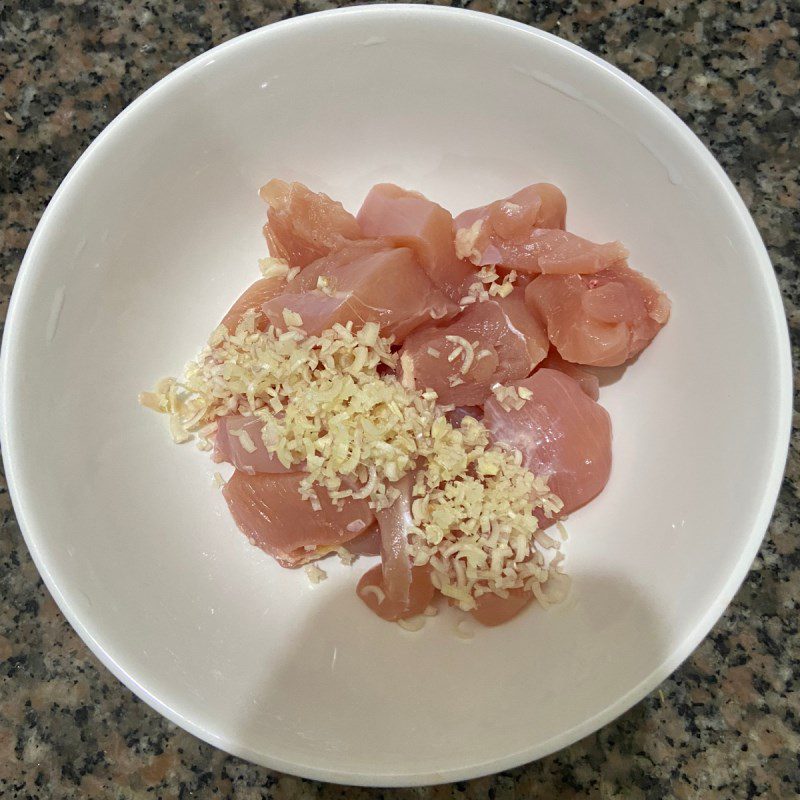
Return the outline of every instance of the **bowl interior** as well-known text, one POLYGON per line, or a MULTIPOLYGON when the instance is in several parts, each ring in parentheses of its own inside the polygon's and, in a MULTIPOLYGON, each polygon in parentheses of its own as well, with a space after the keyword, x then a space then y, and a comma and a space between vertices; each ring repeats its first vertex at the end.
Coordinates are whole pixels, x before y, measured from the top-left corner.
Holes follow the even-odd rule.
POLYGON ((370 9, 315 16, 261 30, 203 56, 162 83, 120 117, 75 169, 50 207, 26 259, 4 347, 5 453, 22 525, 39 567, 71 621, 110 667, 151 704, 205 739, 253 760, 309 776, 360 783, 432 782, 486 772, 536 758, 587 733, 633 703, 684 658, 722 611, 754 554, 770 513, 785 450, 787 363, 784 328, 774 280, 754 227, 719 169, 690 133, 648 94, 587 54, 537 31, 479 15, 407 8, 370 9), (302 573, 283 570, 239 535, 211 478, 216 467, 192 446, 172 446, 163 420, 137 406, 136 392, 183 368, 238 293, 258 276, 256 259, 266 254, 258 187, 273 176, 302 181, 356 209, 370 185, 385 179, 419 189, 455 212, 500 197, 534 180, 553 181, 568 195, 570 229, 596 240, 622 239, 631 250, 631 263, 661 284, 675 303, 672 320, 650 349, 600 394, 614 421, 614 470, 606 492, 570 520, 566 565, 575 582, 569 601, 547 612, 536 608, 506 626, 460 640, 446 612, 413 635, 369 615, 354 594, 354 583, 369 563, 326 564, 330 579, 313 588, 302 573))

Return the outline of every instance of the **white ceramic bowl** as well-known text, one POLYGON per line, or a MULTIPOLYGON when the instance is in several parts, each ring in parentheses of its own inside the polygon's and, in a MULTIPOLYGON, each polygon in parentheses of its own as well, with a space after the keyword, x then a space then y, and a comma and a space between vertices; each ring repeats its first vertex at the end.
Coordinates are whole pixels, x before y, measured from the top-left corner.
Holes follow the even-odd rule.
POLYGON ((721 168, 686 127, 643 88, 601 60, 545 33, 500 19, 448 9, 397 6, 357 8, 308 16, 255 31, 200 56, 155 86, 120 115, 86 152, 58 190, 33 238, 15 289, 2 355, 2 437, 14 504, 35 562, 63 612, 103 663, 141 698, 184 728, 227 751, 280 770, 331 781, 381 785, 429 783, 460 779, 511 767, 557 750, 607 723, 653 689, 691 652, 721 614, 746 573, 768 523, 783 469, 790 411, 790 364, 783 312, 772 269, 753 222, 721 168), (634 265, 663 285, 674 302, 673 318, 651 348, 600 399, 613 415, 615 464, 607 491, 571 520, 567 557, 575 588, 567 603, 548 612, 535 608, 506 626, 460 641, 446 613, 412 635, 369 614, 353 592, 365 564, 329 566, 330 580, 312 588, 302 573, 283 570, 239 535, 210 479, 215 466, 192 447, 172 446, 162 419, 138 407, 136 394, 192 357, 231 300, 257 275, 265 210, 255 190, 272 176, 304 181, 356 208, 370 184, 387 179, 420 190, 456 211, 500 197, 533 180, 554 181, 568 196, 570 228, 591 238, 624 240, 634 265))

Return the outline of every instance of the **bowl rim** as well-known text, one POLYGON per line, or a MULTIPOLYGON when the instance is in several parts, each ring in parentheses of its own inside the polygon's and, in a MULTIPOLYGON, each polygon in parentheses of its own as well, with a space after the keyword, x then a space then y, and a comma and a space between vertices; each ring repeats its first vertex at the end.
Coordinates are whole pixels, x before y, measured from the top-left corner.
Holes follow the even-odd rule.
POLYGON ((0 355, 0 442, 9 492, 23 537, 42 579, 68 622, 103 665, 140 699, 163 716, 200 739, 228 753, 265 767, 311 779, 341 784, 382 787, 419 786, 465 780, 513 768, 551 754, 598 730, 631 708, 671 674, 692 653, 723 614, 750 569, 771 520, 783 477, 791 434, 793 384, 790 344, 782 298, 772 264, 757 228, 737 190, 717 160, 690 128, 655 95, 616 67, 578 46, 533 26, 484 13, 456 8, 402 3, 338 8, 275 22, 240 35, 202 53, 163 77, 126 107, 99 133, 77 160, 55 192, 36 227, 21 263, 10 300, 0 355), (422 18, 430 16, 471 18, 475 24, 507 28, 556 45, 585 60, 635 94, 659 114, 663 123, 700 157, 730 201, 738 223, 758 255, 753 265, 766 289, 775 336, 775 364, 781 393, 775 398, 780 432, 773 444, 768 475, 748 541, 719 593, 677 648, 645 678, 596 715, 538 745, 494 758, 433 772, 355 773, 316 767, 312 762, 303 763, 268 756, 221 736, 187 718, 161 700, 110 654, 102 641, 94 636, 91 621, 83 622, 51 572, 38 543, 39 536, 27 514, 25 490, 17 476, 15 454, 24 446, 7 415, 15 370, 14 345, 21 322, 21 307, 31 291, 41 244, 47 235, 48 223, 58 205, 94 153, 157 94, 180 77, 199 70, 223 52, 240 46, 246 40, 278 36, 288 27, 311 26, 350 17, 374 16, 422 18))

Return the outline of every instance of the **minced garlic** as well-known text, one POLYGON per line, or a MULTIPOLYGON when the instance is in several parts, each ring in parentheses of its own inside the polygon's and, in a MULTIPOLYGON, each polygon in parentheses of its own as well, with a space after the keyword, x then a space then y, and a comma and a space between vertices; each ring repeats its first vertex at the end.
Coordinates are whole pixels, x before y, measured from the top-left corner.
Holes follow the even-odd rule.
MULTIPOLYGON (((368 323, 356 333, 351 325, 338 325, 319 336, 307 336, 298 326, 282 334, 271 327, 262 333, 255 329, 254 315, 247 315, 232 335, 220 325, 199 358, 188 365, 183 382, 167 381, 167 395, 147 396, 148 406, 172 414, 179 410, 174 396, 195 398, 192 420, 179 419, 181 429, 194 432, 231 412, 262 419, 264 444, 287 467, 305 462, 304 494, 313 503, 313 487, 320 484, 330 492, 339 492, 339 501, 350 495, 367 498, 376 509, 390 506, 398 492, 389 485, 403 477, 430 446, 429 432, 434 419, 444 413, 435 405, 436 393, 421 393, 392 376, 380 376, 378 366, 397 367, 397 356, 391 352, 391 340, 380 338, 378 324, 368 323)), ((301 318, 284 313, 287 324, 302 325, 301 318)))
POLYGON ((451 363, 458 356, 463 355, 463 362, 460 369, 462 375, 466 374, 472 366, 475 356, 475 347, 477 343, 473 344, 463 337, 452 335, 446 335, 445 339, 449 342, 457 345, 448 358, 451 363))
MULTIPOLYGON (((431 564, 434 586, 464 610, 475 607, 475 598, 490 591, 504 597, 510 589, 542 587, 552 574, 543 553, 558 549, 558 543, 537 529, 536 509, 549 516, 560 511, 561 501, 549 491, 546 480, 523 468, 521 453, 492 443, 484 424, 467 416, 456 429, 444 416, 449 407, 437 405, 435 391, 418 391, 411 381, 401 381, 393 374, 381 374, 380 367, 398 368, 398 356, 391 351, 392 340, 380 336, 378 324, 368 322, 357 332, 351 323, 335 326, 316 337, 304 333, 299 315, 284 312, 289 331, 256 330, 254 313, 247 313, 233 334, 220 325, 199 357, 187 366, 183 380, 166 379, 140 398, 146 406, 169 415, 176 441, 195 434, 207 449, 220 416, 236 414, 261 419, 264 445, 287 467, 303 465, 302 495, 318 509, 317 487, 324 487, 336 504, 350 497, 365 499, 377 510, 390 506, 400 494, 393 484, 409 472, 416 472, 408 550, 415 565, 431 564)), ((475 357, 475 344, 459 337, 447 337, 459 349, 467 370, 475 357)), ((525 403, 513 388, 496 386, 493 391, 504 402, 525 403)), ((244 429, 230 431, 248 452, 255 444, 244 429)), ((402 363, 404 378, 413 365, 402 363)), ((349 554, 342 549, 341 558, 349 562, 349 554)))
POLYGON ((425 470, 417 473, 412 506, 412 527, 409 551, 417 566, 431 564, 433 585, 465 611, 475 607, 475 598, 487 592, 500 594, 514 588, 528 588, 546 582, 551 575, 542 552, 557 549, 557 543, 548 537, 542 538, 534 511, 539 507, 548 517, 562 509, 561 501, 550 492, 546 482, 523 467, 518 453, 490 444, 488 432, 483 424, 471 417, 465 417, 458 429, 438 420, 431 431, 436 445, 425 470))
POLYGON ((335 286, 333 281, 329 278, 325 276, 319 276, 317 280, 316 288, 324 294, 330 297, 335 297, 335 286))
POLYGON ((396 624, 405 630, 411 632, 419 632, 425 625, 426 620, 424 615, 417 616, 406 619, 397 619, 396 624))
POLYGON ((529 390, 524 387, 520 387, 516 388, 502 385, 498 383, 491 387, 492 392, 499 403, 506 411, 519 410, 524 406, 526 400, 532 396, 529 390))
POLYGON ((263 278, 271 278, 275 277, 284 278, 288 275, 290 269, 287 261, 283 259, 267 257, 259 260, 259 267, 263 278))
POLYGON ((309 564, 304 567, 307 576, 311 584, 314 585, 318 584, 328 577, 326 571, 315 564, 309 564))
POLYGON ((499 276, 496 270, 496 267, 492 265, 485 265, 479 270, 476 275, 480 283, 491 284, 496 281, 497 281, 499 276))
POLYGON ((462 307, 477 302, 484 302, 494 297, 506 298, 513 291, 515 282, 518 277, 516 271, 512 270, 501 279, 493 266, 484 266, 476 274, 477 280, 469 285, 466 296, 462 297, 459 302, 462 307))
POLYGON ((455 235, 455 246, 457 259, 468 259, 476 263, 480 260, 482 254, 476 247, 477 240, 480 235, 483 224, 483 219, 478 219, 468 228, 463 228, 458 230, 455 235))

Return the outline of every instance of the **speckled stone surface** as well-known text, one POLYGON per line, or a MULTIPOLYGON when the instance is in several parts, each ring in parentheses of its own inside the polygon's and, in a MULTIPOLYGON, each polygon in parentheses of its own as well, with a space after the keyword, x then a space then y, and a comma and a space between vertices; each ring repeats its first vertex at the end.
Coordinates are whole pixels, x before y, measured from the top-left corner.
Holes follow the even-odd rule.
MULTIPOLYGON (((392 791, 352 789, 314 783, 255 767, 205 745, 148 709, 101 667, 65 621, 40 581, 22 540, 4 485, 0 485, 0 795, 4 798, 375 798, 381 797, 426 798, 710 798, 795 797, 800 787, 800 722, 798 608, 800 600, 800 454, 795 436, 776 514, 752 571, 728 611, 692 657, 659 689, 617 721, 558 754, 500 775, 441 787, 392 791)), ((706 143, 733 178, 762 232, 781 284, 797 363, 800 340, 800 185, 800 74, 798 68, 800 4, 767 0, 513 2, 477 0, 466 7, 497 13, 549 30, 604 57, 638 79, 676 111, 706 143)), ((213 45, 272 21, 337 5, 319 0, 101 2, 74 0, 0 1, 0 184, 2 188, 0 306, 2 319, 21 258, 44 206, 76 158, 102 128, 137 95, 180 64, 213 45)))

